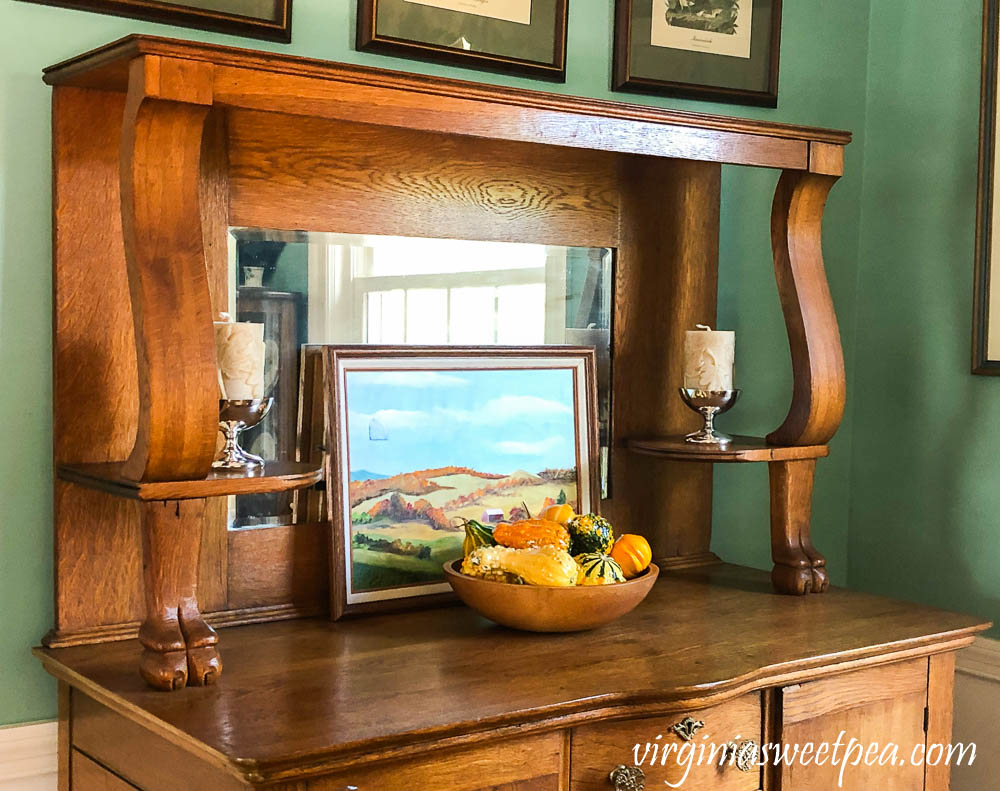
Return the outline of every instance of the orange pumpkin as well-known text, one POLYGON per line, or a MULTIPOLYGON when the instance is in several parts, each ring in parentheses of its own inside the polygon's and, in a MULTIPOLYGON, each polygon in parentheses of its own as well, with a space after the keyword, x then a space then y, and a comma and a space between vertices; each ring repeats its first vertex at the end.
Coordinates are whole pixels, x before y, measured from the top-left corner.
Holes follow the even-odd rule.
POLYGON ((567 503, 551 505, 544 509, 539 516, 543 519, 556 522, 564 526, 574 515, 572 507, 567 503))
POLYGON ((521 549, 539 547, 552 547, 562 550, 568 549, 570 541, 569 534, 565 527, 551 520, 537 518, 508 523, 499 523, 493 531, 493 537, 497 544, 511 548, 521 549))
POLYGON ((651 548, 647 540, 642 536, 633 534, 623 534, 616 541, 611 551, 610 555, 621 567, 627 579, 631 579, 637 576, 650 565, 652 558, 651 548))

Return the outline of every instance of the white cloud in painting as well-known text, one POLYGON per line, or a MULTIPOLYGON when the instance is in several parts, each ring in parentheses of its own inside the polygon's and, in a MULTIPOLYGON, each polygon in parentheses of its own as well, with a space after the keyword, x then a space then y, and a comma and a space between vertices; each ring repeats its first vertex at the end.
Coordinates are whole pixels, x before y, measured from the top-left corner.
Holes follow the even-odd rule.
POLYGON ((483 412, 498 419, 503 419, 533 416, 547 416, 573 413, 571 406, 552 400, 530 395, 511 395, 491 399, 485 406, 483 412))
POLYGON ((563 437, 553 436, 543 440, 534 442, 512 441, 503 441, 494 443, 493 447, 498 451, 507 455, 542 456, 563 446, 563 437))
MULTIPOLYGON (((375 432, 383 440, 382 433, 409 432, 432 432, 465 427, 469 430, 498 430, 516 423, 520 425, 540 425, 546 421, 573 415, 573 407, 558 401, 532 396, 501 396, 490 400, 476 410, 436 407, 426 410, 381 409, 371 413, 350 411, 351 431, 359 434, 368 431, 372 425, 376 426, 375 432)), ((555 448, 558 436, 541 441, 523 442, 506 441, 494 444, 495 449, 505 454, 541 455, 555 448)))
POLYGON ((433 413, 452 421, 474 425, 501 425, 512 420, 530 420, 534 418, 547 418, 563 415, 571 415, 573 411, 572 407, 557 401, 534 396, 503 396, 489 400, 478 410, 471 410, 436 408, 433 413))
POLYGON ((367 371, 365 372, 351 372, 352 380, 358 380, 363 379, 365 384, 375 384, 396 387, 424 388, 439 387, 464 387, 469 385, 468 380, 455 375, 430 371, 381 371, 375 372, 367 371))

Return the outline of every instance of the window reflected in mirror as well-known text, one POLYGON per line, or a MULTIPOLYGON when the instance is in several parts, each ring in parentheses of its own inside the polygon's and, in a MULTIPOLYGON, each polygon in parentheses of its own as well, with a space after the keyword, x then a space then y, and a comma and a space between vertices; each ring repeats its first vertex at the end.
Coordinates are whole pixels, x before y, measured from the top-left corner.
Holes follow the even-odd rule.
MULTIPOLYGON (((237 320, 265 324, 265 394, 276 398, 271 412, 259 426, 244 433, 244 447, 267 460, 295 460, 296 448, 300 349, 302 345, 352 343, 394 345, 583 345, 596 347, 602 495, 608 496, 606 481, 610 431, 613 252, 610 248, 581 248, 531 244, 282 231, 237 228, 230 231, 230 307, 237 320)), ((231 510, 231 528, 292 524, 294 519, 292 494, 239 496, 231 510)))

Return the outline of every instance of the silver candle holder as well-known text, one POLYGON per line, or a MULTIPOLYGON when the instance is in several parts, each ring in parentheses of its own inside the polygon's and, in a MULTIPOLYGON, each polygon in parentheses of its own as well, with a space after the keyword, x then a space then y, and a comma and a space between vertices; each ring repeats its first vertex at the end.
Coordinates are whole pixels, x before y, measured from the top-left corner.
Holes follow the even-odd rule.
POLYGON ((225 445, 211 467, 216 470, 249 471, 264 467, 264 459, 246 451, 239 445, 239 436, 242 431, 257 426, 266 416, 272 407, 274 398, 236 400, 220 399, 220 427, 225 439, 225 445))
POLYGON ((686 435, 685 441, 690 443, 723 446, 732 441, 732 437, 716 431, 714 427, 714 420, 716 416, 729 410, 736 402, 741 392, 739 389, 725 390, 703 390, 692 388, 680 388, 679 392, 686 405, 693 410, 701 414, 704 420, 704 426, 698 431, 686 435))

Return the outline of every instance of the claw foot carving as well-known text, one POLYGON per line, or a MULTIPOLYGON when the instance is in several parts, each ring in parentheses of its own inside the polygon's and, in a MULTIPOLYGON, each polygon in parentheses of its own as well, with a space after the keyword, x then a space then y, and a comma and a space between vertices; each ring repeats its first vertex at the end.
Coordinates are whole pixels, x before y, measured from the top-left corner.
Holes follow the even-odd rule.
POLYGON ((791 595, 802 595, 825 592, 829 586, 825 559, 814 546, 810 538, 811 502, 815 465, 815 459, 771 462, 769 466, 771 497, 771 537, 773 566, 771 578, 773 586, 778 592, 791 595))
POLYGON ((143 560, 147 618, 140 628, 139 639, 145 650, 140 661, 140 674, 151 687, 168 691, 190 686, 205 686, 216 682, 223 671, 218 647, 218 634, 204 620, 197 603, 197 574, 205 507, 203 499, 173 502, 151 502, 143 504, 143 560))

